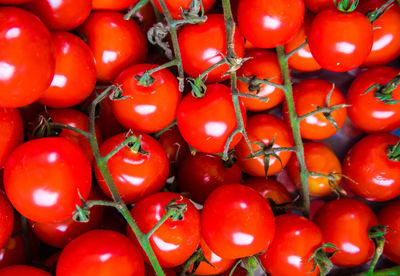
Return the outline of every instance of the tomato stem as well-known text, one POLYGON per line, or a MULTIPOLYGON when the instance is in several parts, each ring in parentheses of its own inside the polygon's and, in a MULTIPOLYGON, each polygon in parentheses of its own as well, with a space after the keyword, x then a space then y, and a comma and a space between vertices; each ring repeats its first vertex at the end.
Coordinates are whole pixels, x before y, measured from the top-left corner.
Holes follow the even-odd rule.
MULTIPOLYGON (((391 276, 400 275, 400 266, 395 266, 395 267, 383 269, 378 271, 373 272, 370 276, 391 276)), ((362 273, 354 275, 355 276, 365 276, 369 274, 362 273)))
POLYGON ((133 7, 124 15, 124 19, 126 20, 130 20, 139 10, 149 2, 149 0, 141 0, 133 7))
POLYGON ((147 87, 153 85, 153 84, 155 80, 151 75, 156 72, 173 66, 177 66, 179 62, 179 60, 177 59, 173 59, 173 60, 149 70, 146 71, 142 74, 144 75, 136 75, 135 78, 138 82, 138 86, 139 85, 147 87))
POLYGON ((381 6, 377 9, 373 11, 367 13, 367 15, 366 15, 371 23, 371 24, 373 23, 389 9, 392 7, 395 0, 389 0, 386 2, 381 6))
POLYGON ((301 49, 308 44, 307 39, 305 41, 293 50, 290 52, 286 54, 286 59, 289 60, 289 58, 299 51, 301 49))

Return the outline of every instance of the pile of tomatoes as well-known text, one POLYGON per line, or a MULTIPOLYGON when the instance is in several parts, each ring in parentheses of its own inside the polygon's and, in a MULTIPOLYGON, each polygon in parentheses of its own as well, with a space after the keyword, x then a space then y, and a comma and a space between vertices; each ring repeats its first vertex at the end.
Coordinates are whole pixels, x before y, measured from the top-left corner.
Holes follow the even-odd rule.
POLYGON ((140 0, 0 0, 0 275, 64 276, 87 275, 121 276, 162 275, 158 268, 150 266, 158 261, 166 275, 252 275, 256 273, 275 276, 326 275, 333 264, 334 268, 328 275, 350 275, 375 269, 391 268, 400 271, 400 218, 400 139, 395 134, 400 125, 400 73, 398 61, 400 54, 400 2, 393 0, 140 0), (236 23, 233 35, 226 40, 230 14, 236 23), (311 200, 311 210, 306 201, 309 196, 311 200), (309 180, 304 188, 304 174, 309 180), (141 235, 148 238, 148 246, 141 235))

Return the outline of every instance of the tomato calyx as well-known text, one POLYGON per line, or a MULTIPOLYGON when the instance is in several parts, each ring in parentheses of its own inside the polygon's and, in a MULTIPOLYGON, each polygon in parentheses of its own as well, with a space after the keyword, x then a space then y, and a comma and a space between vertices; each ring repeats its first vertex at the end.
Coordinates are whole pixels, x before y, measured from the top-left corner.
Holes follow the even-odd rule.
POLYGON ((400 103, 400 101, 398 100, 393 99, 393 90, 397 88, 399 88, 398 87, 400 83, 400 74, 396 76, 390 81, 385 85, 378 84, 374 84, 369 87, 362 95, 363 95, 375 89, 374 94, 374 95, 377 100, 389 105, 394 104, 400 103))
MULTIPOLYGON (((223 166, 228 169, 232 167, 236 164, 238 160, 233 151, 234 150, 230 150, 228 153, 228 158, 227 160, 223 160, 223 166)), ((221 157, 222 159, 222 155, 219 154, 221 157)))
POLYGON ((338 0, 340 1, 335 1, 335 4, 338 10, 342 11, 340 12, 348 13, 353 11, 357 8, 359 1, 360 0, 338 0))
POLYGON ((343 194, 343 196, 347 196, 347 192, 339 185, 337 183, 338 179, 339 181, 343 175, 344 174, 333 172, 329 174, 328 175, 315 172, 310 172, 310 176, 313 177, 322 177, 328 179, 328 182, 329 186, 331 189, 336 195, 339 199, 343 194))
POLYGON ((387 148, 387 155, 390 160, 395 161, 400 161, 400 140, 394 145, 389 145, 387 148))
POLYGON ((367 14, 366 15, 370 22, 373 23, 389 9, 392 7, 395 0, 389 0, 386 2, 381 6, 378 9, 367 12, 367 14))
POLYGON ((320 275, 322 276, 327 275, 332 268, 333 268, 333 264, 331 260, 330 259, 334 254, 340 251, 341 250, 334 245, 335 244, 329 243, 325 243, 314 251, 312 256, 308 259, 307 264, 311 261, 313 260, 313 267, 310 273, 314 271, 315 271, 316 267, 318 266, 320 270, 320 275))
POLYGON ((258 264, 260 263, 257 256, 248 256, 250 257, 242 258, 242 263, 243 263, 245 267, 248 272, 248 275, 254 275, 255 271, 259 268, 257 267, 262 267, 262 266, 258 264))
POLYGON ((181 200, 184 198, 183 197, 180 199, 174 199, 169 202, 166 206, 165 209, 167 214, 169 214, 169 218, 173 220, 174 221, 180 220, 180 221, 184 219, 184 214, 187 210, 187 204, 185 203, 177 203, 176 201, 181 200))

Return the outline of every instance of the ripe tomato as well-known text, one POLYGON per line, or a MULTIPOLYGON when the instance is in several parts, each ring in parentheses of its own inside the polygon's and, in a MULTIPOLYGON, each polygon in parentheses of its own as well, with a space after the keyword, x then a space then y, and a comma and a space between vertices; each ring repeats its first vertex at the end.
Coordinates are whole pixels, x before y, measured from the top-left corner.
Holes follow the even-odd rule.
MULTIPOLYGON (((178 39, 184 71, 191 77, 195 78, 211 66, 223 60, 224 56, 222 55, 226 55, 226 33, 223 14, 208 14, 206 22, 198 24, 186 24, 180 31, 178 35, 178 39)), ((229 76, 221 77, 229 68, 227 64, 224 64, 209 72, 206 82, 211 83, 227 79, 229 76)), ((244 57, 244 41, 242 36, 236 28, 234 39, 234 43, 235 51, 238 57, 244 57)))
MULTIPOLYGON (((246 130, 250 141, 257 141, 261 142, 265 145, 267 145, 275 138, 273 148, 283 147, 293 147, 293 140, 291 130, 285 123, 284 121, 277 117, 267 114, 258 114, 249 118, 246 130)), ((249 147, 243 138, 236 147, 236 154, 239 160, 239 164, 243 171, 253 176, 260 177, 265 176, 264 161, 264 156, 254 157, 256 158, 246 159, 251 153, 249 147)), ((285 167, 291 156, 292 152, 282 151, 277 153, 281 160, 281 162, 276 158, 271 156, 269 163, 268 176, 276 174, 285 167)), ((252 143, 252 148, 254 152, 256 152, 261 149, 259 145, 252 143)))
MULTIPOLYGON (((250 57, 251 59, 246 61, 238 71, 238 76, 243 76, 248 77, 255 76, 259 79, 271 79, 270 81, 278 84, 282 84, 282 77, 277 56, 275 52, 264 50, 255 50, 247 53, 245 57, 250 57)), ((284 94, 282 90, 270 85, 262 84, 260 87, 260 91, 256 94, 261 97, 267 97, 269 101, 265 102, 260 100, 242 97, 244 103, 247 110, 254 111, 261 111, 269 109, 281 103, 284 98, 284 94)), ((237 85, 239 92, 246 93, 251 93, 249 90, 249 85, 243 82, 238 81, 237 85)))
POLYGON ((252 177, 254 178, 249 178, 244 181, 244 184, 249 186, 258 192, 266 199, 271 199, 276 204, 280 204, 287 203, 291 201, 290 195, 286 188, 279 182, 272 178, 258 178, 252 177))
POLYGON ((400 162, 390 159, 388 152, 391 146, 393 146, 399 141, 399 137, 386 133, 370 135, 357 142, 350 150, 345 157, 343 163, 343 173, 347 176, 345 180, 349 189, 357 195, 368 200, 375 201, 386 201, 394 198, 400 195, 400 162))
MULTIPOLYGON (((192 2, 192 0, 164 0, 165 3, 171 15, 174 19, 182 19, 181 12, 182 14, 182 10, 188 10, 190 9, 190 5, 192 2)), ((201 0, 202 4, 205 12, 206 12, 211 9, 215 2, 215 0, 201 0)), ((158 0, 155 0, 154 3, 158 10, 163 13, 161 6, 158 0)))
POLYGON ((222 258, 229 259, 235 259, 254 255, 267 249, 274 236, 275 224, 275 220, 269 204, 258 192, 247 186, 239 184, 227 184, 219 187, 210 194, 204 204, 201 215, 201 229, 204 240, 213 252, 222 258))
POLYGON ((86 200, 90 190, 92 177, 91 176, 91 165, 80 147, 64 138, 60 137, 44 138, 29 141, 16 148, 6 162, 4 172, 4 184, 7 195, 14 207, 24 216, 32 220, 40 222, 53 222, 62 220, 71 216, 77 205, 81 204, 81 200, 79 194, 86 200))
POLYGON ((311 11, 315 13, 317 13, 323 10, 328 9, 335 9, 335 2, 331 0, 304 0, 306 7, 311 11))
POLYGON ((6 245, 6 244, 10 237, 12 233, 14 224, 14 212, 12 207, 5 194, 1 189, 0 192, 0 226, 1 224, 0 233, 0 248, 1 248, 6 245))
POLYGON ((246 39, 259 48, 271 48, 286 44, 289 40, 293 38, 302 25, 305 9, 303 0, 277 0, 273 1, 255 0, 240 0, 238 8, 238 21, 239 29, 246 39))
POLYGON ((147 33, 152 26, 157 22, 155 11, 151 2, 149 2, 143 6, 134 16, 135 21, 137 22, 144 33, 147 34, 147 33))
POLYGON ((385 240, 384 250, 383 254, 392 261, 400 265, 400 202, 398 200, 387 204, 378 214, 378 220, 380 225, 385 225, 389 227, 387 234, 385 236, 385 240))
POLYGON ((11 5, 20 4, 33 1, 34 0, 0 0, 0 4, 2 4, 11 5))
MULTIPOLYGON (((156 256, 161 266, 166 268, 173 267, 183 264, 194 252, 198 247, 200 239, 200 217, 199 213, 193 204, 186 198, 179 194, 167 192, 163 192, 150 195, 135 204, 131 211, 132 215, 140 229, 145 233, 151 230, 156 224, 165 214, 165 208, 168 203, 176 198, 176 203, 185 203, 187 207, 182 220, 173 221, 169 218, 151 235, 150 242, 156 256)), ((128 237, 137 242, 137 241, 130 227, 128 225, 128 237)), ((144 261, 149 262, 146 256, 144 261)))
POLYGON ((88 40, 88 44, 94 55, 96 62, 97 78, 99 81, 106 82, 112 81, 122 70, 133 64, 143 62, 147 56, 147 40, 137 23, 132 20, 125 20, 122 13, 111 11, 97 11, 92 13, 84 23, 79 27, 78 31, 82 33, 88 40))
POLYGON ((6 267, 14 265, 25 264, 26 262, 25 248, 23 236, 21 235, 13 235, 4 246, 4 247, 0 249, 0 268, 6 267))
POLYGON ((92 0, 93 9, 96 10, 123 10, 132 5, 136 4, 139 0, 92 0))
POLYGON ((261 262, 263 266, 271 275, 278 276, 297 275, 295 276, 319 275, 319 270, 318 266, 312 273, 313 265, 313 261, 308 262, 314 251, 322 245, 323 239, 320 229, 311 221, 304 217, 294 214, 287 214, 276 217, 276 233, 267 251, 259 256, 261 262))
POLYGON ((366 16, 356 11, 345 13, 335 9, 324 10, 317 14, 312 24, 309 32, 308 41, 312 55, 322 68, 332 71, 339 72, 343 72, 351 70, 362 64, 368 56, 372 48, 373 38, 372 25, 366 16))
POLYGON ((63 250, 58 260, 56 271, 56 276, 63 276, 78 275, 82 276, 97 275, 132 276, 144 276, 144 264, 143 259, 137 247, 125 236, 116 232, 108 230, 93 230, 78 237, 69 243, 63 250))
POLYGON ((11 266, 0 269, 0 276, 22 276, 26 275, 33 276, 51 276, 51 274, 41 269, 35 267, 23 265, 13 265, 15 266, 11 266))
POLYGON ((4 165, 9 155, 17 146, 23 142, 24 134, 23 124, 22 119, 20 113, 17 109, 9 108, 4 108, 0 107, 0 134, 1 132, 0 139, 0 170, 4 165))
POLYGON ((342 267, 352 267, 362 265, 370 260, 374 251, 374 243, 369 239, 368 234, 369 228, 377 224, 377 218, 369 206, 359 200, 346 198, 341 198, 327 203, 320 208, 315 215, 314 220, 321 230, 325 242, 333 243, 340 250, 332 256, 331 261, 335 264, 342 267))
POLYGON ((123 92, 123 96, 129 97, 121 100, 116 100, 112 102, 113 112, 118 121, 127 128, 148 133, 156 132, 168 126, 176 118, 176 111, 181 98, 181 94, 178 88, 178 82, 173 74, 168 69, 163 69, 156 72, 151 75, 155 80, 151 86, 147 87, 139 85, 134 76, 141 75, 146 71, 157 67, 157 65, 151 64, 136 64, 126 69, 119 74, 113 82, 117 85, 121 85, 123 92))
MULTIPOLYGON (((364 94, 372 85, 377 84, 385 85, 400 73, 400 70, 390 67, 375 67, 377 68, 372 68, 360 74, 353 82, 348 90, 347 99, 347 103, 351 105, 348 109, 349 117, 354 125, 361 130, 368 133, 381 132, 389 132, 394 130, 400 126, 400 115, 399 104, 387 104, 375 97, 374 93, 376 89, 364 94)), ((392 96, 394 100, 400 100, 400 88, 397 88, 392 91, 392 96)))
MULTIPOLYGON (((345 104, 345 99, 341 91, 331 83, 324 80, 316 79, 307 79, 293 86, 293 94, 296 112, 299 117, 317 109, 317 107, 326 107, 326 99, 331 90, 334 89, 331 95, 329 103, 329 107, 341 104, 345 104)), ((300 121, 300 128, 301 136, 306 139, 319 140, 325 139, 333 135, 337 132, 336 128, 328 121, 322 113, 318 113, 308 117, 300 121)), ((347 113, 346 108, 342 108, 330 113, 340 129, 345 121, 347 113)), ((290 121, 286 104, 283 104, 283 114, 286 121, 290 121)))
POLYGON ((0 107, 21 107, 37 100, 49 86, 54 75, 55 63, 54 47, 49 32, 43 23, 35 16, 29 12, 15 7, 0 7, 0 49, 2 49, 0 53, 0 107))
MULTIPOLYGON (((197 98, 190 93, 185 96, 178 107, 177 116, 177 122, 179 130, 186 142, 197 150, 207 153, 218 153, 223 152, 225 144, 229 136, 237 127, 236 117, 230 88, 222 84, 212 84, 207 86, 206 94, 201 98, 197 98)), ((230 149, 237 145, 242 136, 238 133, 233 139, 229 146, 230 149)), ((244 105, 241 101, 240 104, 243 119, 246 123, 246 115, 244 105)))

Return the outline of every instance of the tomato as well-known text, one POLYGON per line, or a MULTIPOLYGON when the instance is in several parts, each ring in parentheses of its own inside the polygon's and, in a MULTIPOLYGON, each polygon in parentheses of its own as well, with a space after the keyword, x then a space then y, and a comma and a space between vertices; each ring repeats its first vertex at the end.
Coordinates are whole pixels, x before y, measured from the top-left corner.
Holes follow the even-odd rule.
POLYGON ((319 275, 319 270, 317 267, 312 273, 313 265, 313 261, 308 262, 314 251, 322 245, 323 239, 320 229, 311 221, 304 217, 294 214, 287 214, 276 217, 276 234, 270 246, 266 252, 259 256, 261 262, 263 266, 271 275, 278 276, 294 275, 298 276, 303 275, 319 275))
MULTIPOLYGON (((298 71, 305 72, 315 71, 321 69, 321 66, 317 62, 313 56, 310 50, 308 43, 291 56, 288 60, 289 66, 293 69, 298 71)), ((286 54, 287 54, 296 49, 302 44, 306 41, 308 34, 309 33, 314 16, 311 12, 306 12, 304 19, 303 24, 297 33, 285 46, 285 50, 286 54)))
POLYGON ((271 48, 286 44, 289 40, 293 38, 302 25, 305 9, 303 0, 277 0, 273 1, 255 0, 240 0, 238 8, 238 22, 239 28, 244 37, 257 47, 262 48, 271 48))
POLYGON ((24 134, 23 124, 22 119, 20 113, 17 109, 9 108, 4 108, 0 107, 0 131, 1 135, 0 136, 0 169, 3 167, 9 155, 17 146, 23 142, 24 134))
MULTIPOLYGON (((258 141, 267 146, 275 138, 273 148, 283 147, 293 147, 293 140, 291 130, 285 123, 284 121, 277 117, 267 114, 258 114, 249 118, 246 130, 250 141, 258 141)), ((236 154, 239 161, 239 164, 243 171, 253 176, 260 177, 265 176, 264 161, 264 156, 255 157, 247 160, 251 153, 246 141, 242 139, 236 148, 236 154)), ((291 156, 292 152, 282 151, 277 153, 277 154, 281 160, 281 162, 276 158, 271 156, 269 161, 268 176, 276 174, 285 167, 291 156)), ((256 152, 261 149, 259 145, 252 143, 253 152, 256 152)))
POLYGON ((149 2, 141 8, 134 16, 135 21, 137 22, 144 33, 147 34, 147 33, 152 26, 157 22, 155 11, 151 2, 149 2))
POLYGON ((238 163, 230 164, 230 162, 224 162, 218 155, 208 154, 199 152, 194 155, 187 155, 182 161, 178 168, 177 179, 178 184, 182 192, 187 193, 192 200, 198 203, 202 204, 210 193, 216 188, 224 184, 235 183, 240 183, 242 179, 242 173, 238 163))
POLYGON ((165 69, 156 72, 151 75, 155 80, 151 86, 147 87, 139 85, 134 76, 141 75, 146 71, 157 67, 157 65, 149 64, 136 64, 126 69, 119 74, 114 81, 115 85, 120 85, 123 91, 123 95, 129 98, 118 100, 112 102, 113 112, 118 121, 127 128, 148 133, 156 132, 168 126, 176 118, 176 111, 181 98, 181 94, 178 87, 178 82, 173 74, 169 70, 165 69))
POLYGON ((332 0, 304 0, 306 7, 311 11, 317 13, 323 10, 328 9, 335 9, 335 2, 332 0))
POLYGON ((35 0, 0 0, 0 4, 5 4, 9 5, 20 4, 33 1, 35 0))
MULTIPOLYGON (((150 236, 150 243, 155 254, 161 266, 166 268, 173 267, 183 264, 195 251, 199 245, 200 237, 200 217, 199 213, 195 207, 190 201, 179 194, 167 192, 163 192, 150 195, 135 204, 131 211, 132 215, 142 232, 146 233, 152 229, 156 224, 165 214, 165 208, 168 203, 176 198, 176 203, 185 203, 187 208, 182 220, 173 221, 169 218, 150 236)), ((133 240, 137 241, 132 231, 128 225, 128 236, 133 240)), ((146 256, 144 261, 149 262, 146 256)))
POLYGON ((386 201, 394 198, 400 195, 400 162, 390 159, 388 152, 391 146, 393 146, 400 140, 397 136, 386 133, 375 134, 365 137, 354 145, 347 154, 343 161, 343 173, 347 176, 345 181, 348 188, 357 195, 368 200, 375 201, 386 201))
POLYGON ((222 258, 229 259, 235 259, 254 255, 267 249, 273 238, 275 226, 275 219, 268 202, 258 192, 247 186, 239 184, 226 184, 215 189, 208 197, 204 204, 201 215, 201 229, 204 240, 213 252, 222 258))
MULTIPOLYGON (((400 126, 400 115, 399 104, 387 104, 376 97, 375 96, 376 89, 369 92, 365 93, 372 85, 377 84, 385 85, 400 73, 400 70, 390 67, 375 67, 377 68, 372 68, 360 74, 352 83, 348 91, 347 98, 347 102, 351 105, 348 109, 349 117, 354 125, 361 130, 368 133, 381 132, 389 132, 394 130, 400 126)), ((392 92, 392 99, 399 101, 400 99, 400 88, 395 88, 392 92)))
POLYGON ((7 195, 15 209, 24 216, 32 220, 40 222, 51 222, 63 220, 71 216, 77 205, 81 205, 81 200, 79 194, 86 200, 90 190, 92 177, 91 176, 91 166, 83 151, 75 144, 62 137, 57 137, 53 138, 43 138, 29 141, 16 148, 9 158, 5 165, 4 174, 4 184, 7 195))
POLYGON ((230 275, 230 271, 231 273, 232 268, 228 269, 228 271, 224 272, 226 273, 224 273, 220 275, 227 276, 247 276, 248 274, 247 270, 244 268, 240 266, 237 266, 234 271, 232 275, 230 275))
POLYGON ((97 78, 99 81, 106 82, 112 81, 122 70, 133 64, 143 62, 147 56, 147 40, 137 23, 132 20, 125 20, 122 13, 111 11, 97 11, 92 13, 84 23, 79 27, 78 31, 82 33, 88 40, 88 44, 94 55, 96 62, 97 78))
POLYGON ((78 237, 69 243, 62 251, 57 264, 56 273, 57 276, 78 275, 83 276, 98 275, 133 276, 144 276, 144 264, 143 259, 138 249, 128 238, 121 234, 110 230, 93 230, 78 237))
MULTIPOLYGON (((304 143, 304 155, 307 168, 310 172, 314 172, 326 175, 333 173, 337 174, 336 185, 339 185, 342 171, 341 164, 338 158, 332 150, 327 146, 321 143, 315 142, 304 143)), ((308 181, 309 191, 310 195, 322 197, 331 194, 333 190, 332 189, 327 178, 315 176, 309 176, 308 181)), ((298 161, 296 155, 292 155, 292 156, 288 163, 287 168, 288 174, 297 187, 301 188, 301 182, 298 161)))
POLYGON ((336 72, 343 72, 351 70, 361 65, 366 59, 371 51, 373 40, 373 34, 372 25, 366 16, 356 11, 345 13, 335 9, 324 10, 317 14, 311 26, 308 37, 308 41, 312 55, 322 68, 336 72))
POLYGON ((33 276, 51 276, 51 274, 41 269, 35 267, 23 265, 13 265, 15 266, 11 266, 0 269, 0 276, 22 276, 26 275, 33 276))
POLYGON ((9 266, 21 264, 25 264, 26 262, 25 248, 23 236, 21 235, 16 235, 12 236, 4 246, 4 247, 0 249, 0 268, 6 267, 9 266))
POLYGON ((249 186, 258 192, 266 199, 271 199, 276 204, 280 204, 287 203, 291 201, 290 195, 286 188, 280 183, 276 180, 272 178, 258 178, 252 177, 254 178, 249 178, 244 181, 244 184, 249 186))
MULTIPOLYGON (((150 265, 145 265, 145 276, 157 276, 157 275, 154 270, 150 265)), ((175 276, 177 275, 173 269, 167 269, 163 268, 163 271, 166 276, 175 276)))
MULTIPOLYGON (((282 77, 277 56, 274 52, 265 50, 255 50, 247 53, 245 57, 249 58, 238 71, 238 76, 244 76, 248 77, 255 76, 259 79, 271 79, 270 81, 278 84, 282 84, 282 77)), ((270 85, 262 84, 260 87, 260 91, 256 94, 261 97, 267 97, 269 101, 265 102, 260 100, 242 97, 244 103, 247 110, 254 111, 261 111, 269 109, 281 103, 284 98, 284 94, 282 90, 270 85)), ((246 93, 251 93, 249 90, 249 85, 243 82, 239 81, 237 85, 239 92, 246 93)))
MULTIPOLYGON (((190 93, 185 96, 178 107, 177 116, 177 122, 179 130, 186 142, 197 150, 207 153, 218 153, 223 152, 225 144, 229 136, 237 127, 236 117, 230 89, 226 86, 221 84, 212 84, 207 86, 206 94, 201 98, 197 98, 190 93)), ((234 137, 228 148, 233 148, 243 137, 239 134, 234 137)), ((243 102, 239 102, 244 122, 246 122, 246 116, 243 102)))
MULTIPOLYGON (((207 19, 204 23, 196 24, 186 24, 180 31, 178 35, 178 41, 182 58, 182 64, 185 72, 191 77, 196 78, 208 68, 223 60, 224 56, 226 53, 226 33, 223 14, 208 14, 207 19)), ((226 63, 216 68, 209 72, 207 77, 206 82, 211 83, 227 79, 229 76, 221 76, 230 68, 226 63)), ((234 46, 235 52, 238 57, 244 57, 244 39, 236 28, 234 38, 234 46)))
MULTIPOLYGON (((326 103, 327 97, 331 90, 333 89, 328 106, 331 107, 336 105, 345 104, 345 99, 341 91, 332 83, 318 79, 307 79, 293 86, 293 94, 296 112, 299 117, 317 109, 317 107, 327 107, 326 103)), ((337 132, 336 128, 328 121, 321 112, 303 119, 300 123, 300 128, 301 136, 306 139, 319 140, 325 139, 333 135, 337 132)), ((331 113, 331 115, 336 122, 339 128, 341 128, 345 121, 347 113, 346 108, 341 108, 331 113)), ((290 121, 286 104, 283 104, 283 114, 286 121, 290 121)))
POLYGON ((71 30, 77 27, 84 22, 89 15, 91 11, 92 7, 92 0, 79 0, 81 1, 67 0, 56 1, 48 0, 36 0, 23 6, 25 8, 29 10, 33 13, 38 16, 47 27, 52 30, 59 30, 66 31, 71 30))
POLYGON ((92 0, 93 9, 96 10, 123 10, 132 5, 136 4, 139 0, 92 0))
POLYGON ((387 204, 384 208, 379 211, 378 216, 378 220, 380 225, 385 225, 389 227, 389 228, 385 237, 385 241, 384 250, 383 254, 392 261, 400 265, 400 201, 397 200, 387 204))
POLYGON ((369 206, 359 200, 346 198, 343 198, 331 201, 322 206, 315 215, 314 220, 321 230, 325 242, 334 244, 340 250, 333 255, 331 261, 335 264, 342 267, 352 267, 362 265, 370 260, 374 251, 374 243, 368 238, 368 229, 377 224, 377 218, 369 206))
POLYGON ((1 224, 0 233, 0 248, 1 248, 6 245, 6 244, 10 237, 11 236, 14 224, 14 212, 12 207, 6 196, 2 190, 0 190, 0 226, 1 224))
POLYGON ((21 107, 37 100, 49 86, 54 75, 55 63, 54 47, 49 32, 43 23, 35 16, 29 12, 15 7, 0 7, 0 49, 3 49, 0 53, 0 107, 21 107))
MULTIPOLYGON (((176 19, 182 19, 182 15, 181 17, 182 10, 188 10, 190 9, 190 5, 192 2, 192 0, 164 0, 168 10, 173 18, 176 19)), ((215 0, 201 0, 204 9, 204 13, 211 9, 215 2, 215 0)), ((158 0, 155 0, 154 3, 158 10, 163 13, 161 6, 158 0)))
MULTIPOLYGON (((373 43, 371 51, 369 55, 362 65, 363 66, 369 67, 387 64, 397 58, 400 54, 400 5, 392 4, 390 8, 373 23, 373 43)), ((378 9, 387 1, 384 0, 369 0, 365 1, 361 1, 357 8, 360 12, 365 13, 378 9)))

